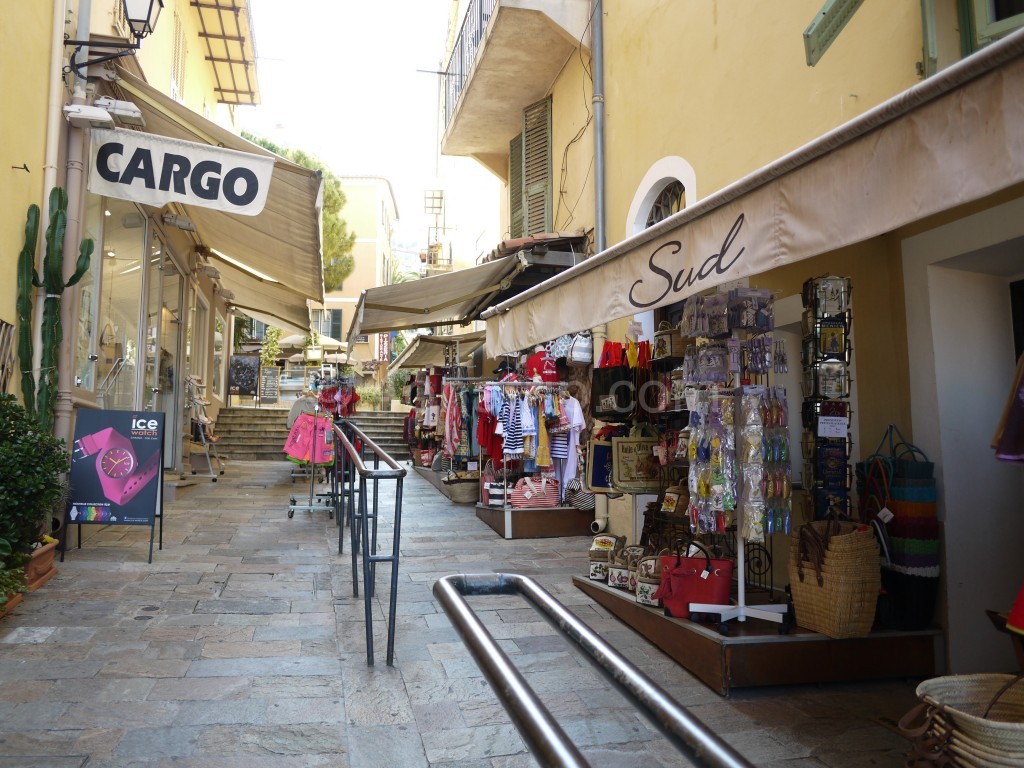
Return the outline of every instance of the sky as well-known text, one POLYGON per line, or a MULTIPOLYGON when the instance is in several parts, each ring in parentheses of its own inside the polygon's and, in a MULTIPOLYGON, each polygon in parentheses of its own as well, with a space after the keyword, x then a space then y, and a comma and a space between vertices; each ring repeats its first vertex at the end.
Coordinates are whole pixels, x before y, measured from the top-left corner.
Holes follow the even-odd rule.
MULTIPOLYGON (((242 129, 293 149, 301 149, 321 159, 337 176, 377 175, 390 180, 400 214, 396 244, 405 247, 424 247, 430 220, 423 213, 423 191, 441 186, 437 178, 437 116, 439 76, 416 70, 441 70, 452 0, 250 0, 257 52, 257 71, 262 105, 238 111, 242 129)), ((485 186, 494 185, 494 177, 471 161, 470 178, 485 186)))

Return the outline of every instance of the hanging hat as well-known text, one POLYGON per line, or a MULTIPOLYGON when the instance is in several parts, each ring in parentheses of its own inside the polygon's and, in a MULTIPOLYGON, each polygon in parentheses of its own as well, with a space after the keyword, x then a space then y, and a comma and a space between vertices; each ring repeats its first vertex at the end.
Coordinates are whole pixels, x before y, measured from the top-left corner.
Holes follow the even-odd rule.
POLYGON ((515 370, 515 368, 507 359, 503 359, 498 366, 493 372, 496 375, 500 375, 515 370))

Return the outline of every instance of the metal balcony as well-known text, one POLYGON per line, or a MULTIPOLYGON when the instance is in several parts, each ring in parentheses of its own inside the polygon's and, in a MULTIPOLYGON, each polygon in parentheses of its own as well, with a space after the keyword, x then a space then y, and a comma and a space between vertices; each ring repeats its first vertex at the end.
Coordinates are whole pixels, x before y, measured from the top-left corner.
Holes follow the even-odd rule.
POLYGON ((441 146, 442 154, 473 157, 502 177, 507 176, 507 158, 510 140, 522 130, 522 109, 545 97, 567 60, 581 46, 589 48, 589 17, 591 0, 471 0, 445 72, 445 129, 441 146))

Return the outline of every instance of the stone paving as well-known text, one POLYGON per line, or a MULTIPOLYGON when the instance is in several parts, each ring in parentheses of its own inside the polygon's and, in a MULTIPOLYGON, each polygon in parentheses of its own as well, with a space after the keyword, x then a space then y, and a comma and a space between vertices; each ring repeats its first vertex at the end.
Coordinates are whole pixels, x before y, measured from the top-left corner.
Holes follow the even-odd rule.
MULTIPOLYGON (((350 555, 337 555, 337 526, 321 512, 286 514, 290 496, 308 494, 308 486, 290 482, 288 462, 232 462, 217 484, 203 479, 166 505, 162 547, 148 564, 149 528, 83 526, 83 547, 69 550, 58 575, 0 621, 0 768, 96 768, 142 766, 233 768, 320 766, 363 768, 523 768, 537 764, 430 592, 436 578, 453 573, 512 572, 533 577, 756 766, 804 768, 902 765, 908 744, 893 723, 915 703, 913 681, 742 690, 721 698, 570 584, 572 575, 584 573, 587 537, 504 541, 477 519, 472 506, 452 504, 414 472, 405 481, 394 666, 385 665, 389 565, 378 566, 374 616, 375 666, 367 667, 363 600, 353 597, 350 555)), ((688 762, 521 598, 473 597, 469 601, 590 763, 607 768, 682 766, 688 762)), ((393 522, 390 483, 382 483, 381 549, 390 553, 393 522)))

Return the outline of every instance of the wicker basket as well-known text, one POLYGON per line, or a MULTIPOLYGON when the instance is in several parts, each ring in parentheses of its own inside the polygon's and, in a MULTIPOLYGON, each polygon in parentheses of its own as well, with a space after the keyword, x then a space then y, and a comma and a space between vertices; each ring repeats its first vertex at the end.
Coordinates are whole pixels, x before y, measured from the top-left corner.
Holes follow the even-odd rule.
POLYGON ((880 572, 878 546, 872 531, 853 523, 820 521, 807 524, 827 543, 820 569, 820 582, 813 558, 801 544, 799 529, 794 532, 790 550, 789 578, 797 625, 834 638, 866 636, 872 628, 880 584, 880 572))
POLYGON ((1024 675, 985 674, 940 677, 926 680, 917 687, 917 695, 922 701, 899 721, 899 728, 913 743, 907 766, 941 765, 980 768, 1007 768, 1024 765, 1024 675), (923 716, 923 724, 919 726, 916 721, 923 716))
POLYGON ((443 482, 448 492, 450 500, 457 503, 474 503, 479 500, 480 490, 480 482, 479 478, 444 478, 443 482))

